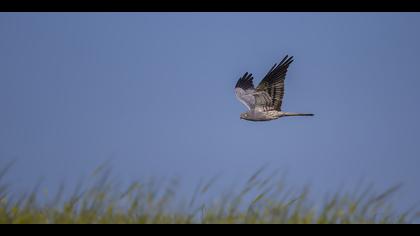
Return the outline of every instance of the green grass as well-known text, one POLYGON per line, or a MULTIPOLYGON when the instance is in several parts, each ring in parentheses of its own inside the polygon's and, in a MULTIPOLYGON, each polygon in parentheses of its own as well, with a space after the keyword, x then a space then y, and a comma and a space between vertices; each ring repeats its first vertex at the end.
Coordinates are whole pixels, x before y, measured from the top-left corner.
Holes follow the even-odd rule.
POLYGON ((406 223, 413 223, 419 215, 412 211, 398 212, 394 210, 390 201, 391 196, 397 191, 399 187, 393 187, 380 193, 374 193, 371 186, 364 187, 351 193, 337 193, 320 202, 315 202, 311 199, 310 188, 306 187, 299 189, 287 187, 284 182, 271 175, 264 177, 264 170, 260 169, 248 179, 218 197, 212 190, 217 181, 200 182, 189 198, 177 195, 179 188, 179 182, 175 179, 162 183, 158 181, 135 182, 124 189, 110 178, 109 169, 103 167, 94 172, 93 181, 77 188, 72 194, 64 194, 64 187, 52 197, 45 193, 39 193, 38 188, 30 194, 16 197, 10 194, 8 186, 1 181, 9 168, 0 169, 0 224, 44 224, 49 223, 72 224, 94 224, 113 223, 154 224, 179 223, 196 224, 200 223, 211 224, 240 224, 244 223, 255 224, 276 224, 280 223, 293 224, 322 224, 343 223, 347 224, 406 223), (42 202, 37 200, 44 198, 42 202))

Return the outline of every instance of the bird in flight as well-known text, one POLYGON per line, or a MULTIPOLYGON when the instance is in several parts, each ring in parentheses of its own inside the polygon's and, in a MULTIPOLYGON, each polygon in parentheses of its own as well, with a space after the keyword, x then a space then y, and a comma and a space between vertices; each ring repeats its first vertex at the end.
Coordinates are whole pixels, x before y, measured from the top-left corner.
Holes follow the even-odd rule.
POLYGON ((254 87, 252 74, 246 72, 237 82, 235 89, 235 93, 238 100, 248 108, 248 112, 241 113, 240 118, 249 121, 268 121, 277 119, 281 117, 292 116, 312 116, 315 114, 305 113, 299 113, 285 112, 281 110, 281 107, 284 94, 284 82, 289 65, 293 62, 293 57, 286 55, 279 64, 275 64, 261 81, 257 88, 254 87))

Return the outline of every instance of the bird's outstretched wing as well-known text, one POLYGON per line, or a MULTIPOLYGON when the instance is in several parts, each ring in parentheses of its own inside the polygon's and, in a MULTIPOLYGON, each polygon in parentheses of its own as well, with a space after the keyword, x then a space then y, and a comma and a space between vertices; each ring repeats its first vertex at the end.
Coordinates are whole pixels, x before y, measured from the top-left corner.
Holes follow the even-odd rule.
POLYGON ((255 91, 252 74, 249 74, 247 71, 237 82, 237 83, 235 87, 235 93, 238 100, 242 103, 250 110, 254 108, 255 106, 255 99, 253 95, 252 95, 255 91))
POLYGON ((251 73, 246 72, 238 81, 235 87, 235 91, 237 99, 246 106, 249 110, 253 110, 264 111, 273 109, 272 105, 272 101, 269 95, 264 91, 256 91, 253 84, 253 78, 251 73))
POLYGON ((264 107, 265 109, 269 108, 280 111, 284 94, 284 82, 289 65, 293 62, 293 57, 286 55, 277 66, 277 63, 273 66, 260 83, 255 90, 255 93, 260 95, 258 100, 255 105, 258 107, 264 107))

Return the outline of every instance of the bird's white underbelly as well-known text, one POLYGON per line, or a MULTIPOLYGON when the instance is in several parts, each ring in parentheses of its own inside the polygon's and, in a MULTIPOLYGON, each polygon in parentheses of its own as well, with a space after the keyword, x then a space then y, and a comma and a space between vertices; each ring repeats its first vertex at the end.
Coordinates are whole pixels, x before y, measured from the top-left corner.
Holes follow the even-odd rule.
POLYGON ((265 114, 270 117, 277 118, 281 116, 282 116, 283 113, 276 110, 272 110, 270 111, 266 111, 265 114))
POLYGON ((254 117, 256 119, 254 120, 265 121, 276 119, 281 117, 282 115, 283 117, 283 113, 276 110, 269 110, 271 111, 257 112, 254 117))

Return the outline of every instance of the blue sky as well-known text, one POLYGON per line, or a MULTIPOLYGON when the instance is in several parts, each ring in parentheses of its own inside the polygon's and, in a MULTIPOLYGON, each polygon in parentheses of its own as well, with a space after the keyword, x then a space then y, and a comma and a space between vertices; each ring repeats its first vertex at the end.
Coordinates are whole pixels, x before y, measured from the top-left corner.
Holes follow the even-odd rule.
POLYGON ((45 187, 53 189, 62 181, 70 182, 90 172, 106 160, 111 160, 114 172, 126 182, 150 176, 161 177, 179 176, 188 183, 197 183, 199 179, 221 174, 226 181, 241 181, 263 165, 286 172, 289 184, 298 186, 308 183, 319 193, 354 187, 362 179, 384 189, 400 182, 405 184, 399 195, 400 203, 405 207, 420 200, 420 157, 419 94, 420 84, 420 14, 415 13, 101 13, 0 13, 0 163, 18 160, 7 178, 17 189, 30 189, 42 176, 45 187), (282 59, 287 54, 296 57, 288 72, 283 110, 315 113, 314 117, 285 118, 271 122, 255 123, 240 120, 239 115, 246 108, 235 99, 233 88, 238 78, 246 71, 254 73, 256 85, 274 63, 282 59))

